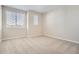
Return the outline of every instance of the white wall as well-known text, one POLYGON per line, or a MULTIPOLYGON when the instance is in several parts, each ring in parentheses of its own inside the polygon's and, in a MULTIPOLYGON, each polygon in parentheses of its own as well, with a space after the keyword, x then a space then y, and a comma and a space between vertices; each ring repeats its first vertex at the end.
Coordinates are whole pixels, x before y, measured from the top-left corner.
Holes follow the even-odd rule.
POLYGON ((2 34, 2 8, 0 4, 0 40, 1 42, 2 34))
POLYGON ((67 39, 74 41, 79 42, 79 6, 68 6, 66 7, 66 11, 65 15, 66 13, 65 26, 65 34, 67 39))
MULTIPOLYGON (((55 9, 52 11, 48 13, 42 15, 42 14, 32 11, 28 12, 28 17, 29 15, 28 19, 28 23, 27 21, 28 25, 29 26, 25 25, 28 27, 27 32, 26 34, 26 28, 24 29, 9 29, 7 33, 6 34, 5 38, 20 37, 25 35, 25 36, 29 35, 27 36, 35 36, 42 35, 42 33, 45 35, 52 37, 58 38, 61 39, 70 41, 79 42, 79 6, 65 6, 60 8, 59 8, 55 10, 55 9), (31 16, 33 15, 39 15, 39 24, 36 26, 35 27, 32 23, 32 17, 31 16), (43 25, 43 32, 42 29, 42 23, 43 25), (42 18, 43 15, 43 20, 42 18)), ((0 26, 1 28, 1 24, 0 22, 0 26)), ((1 7, 0 10, 1 12, 1 7)), ((0 21, 1 23, 1 18, 0 21)), ((0 32, 1 34, 1 30, 0 32)))
MULTIPOLYGON (((5 8, 4 6, 3 9, 4 7, 3 12, 3 28, 2 26, 3 30, 3 38, 2 36, 3 40, 16 38, 25 37, 26 37, 26 30, 27 30, 26 25, 27 21, 26 23, 27 18, 26 20, 27 16, 26 14, 25 17, 26 17, 24 21, 25 22, 22 28, 18 26, 16 27, 6 27, 6 22, 5 15, 5 11, 7 7, 5 8)), ((20 11, 23 13, 24 15, 24 11, 20 11)), ((13 10, 15 10, 14 8, 13 10)))
POLYGON ((45 35, 55 38, 57 38, 61 39, 75 42, 79 43, 79 6, 63 6, 66 8, 61 7, 63 8, 59 8, 55 10, 45 14, 44 17, 44 26, 43 24, 44 29, 45 30, 43 30, 45 35))
POLYGON ((15 28, 6 28, 5 21, 4 19, 3 24, 4 25, 3 28, 4 29, 3 32, 3 40, 8 39, 16 38, 25 37, 29 37, 38 36, 42 35, 42 23, 41 19, 42 21, 42 17, 41 13, 39 13, 34 11, 30 11, 26 13, 25 25, 24 26, 26 27, 22 28, 17 28, 19 27, 15 28), (33 25, 32 16, 34 15, 38 15, 38 25, 33 25))
POLYGON ((45 14, 44 17, 44 27, 43 25, 44 29, 45 30, 43 30, 45 35, 46 35, 54 37, 60 37, 64 38, 64 13, 63 9, 59 8, 60 9, 57 9, 51 12, 45 14))
POLYGON ((27 33, 28 37, 31 37, 38 36, 42 35, 42 14, 34 11, 29 11, 28 14, 29 18, 28 16, 28 26, 27 33), (38 25, 33 25, 32 15, 33 16, 34 15, 38 15, 38 25))

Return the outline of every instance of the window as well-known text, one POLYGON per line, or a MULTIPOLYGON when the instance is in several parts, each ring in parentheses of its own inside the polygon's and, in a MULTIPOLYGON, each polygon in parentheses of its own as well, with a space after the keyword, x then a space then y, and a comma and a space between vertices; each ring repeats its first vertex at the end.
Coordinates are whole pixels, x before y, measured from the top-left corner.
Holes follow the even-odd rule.
POLYGON ((6 13, 6 18, 7 22, 6 20, 7 25, 16 25, 17 21, 17 13, 8 11, 6 13))
POLYGON ((24 25, 24 23, 25 15, 23 14, 17 13, 17 25, 24 25))
POLYGON ((8 11, 7 9, 6 14, 6 21, 7 19, 6 23, 7 27, 13 26, 17 26, 22 27, 24 26, 25 14, 23 13, 16 12, 12 11, 8 11))
POLYGON ((33 25, 38 25, 38 15, 33 15, 32 18, 33 25))

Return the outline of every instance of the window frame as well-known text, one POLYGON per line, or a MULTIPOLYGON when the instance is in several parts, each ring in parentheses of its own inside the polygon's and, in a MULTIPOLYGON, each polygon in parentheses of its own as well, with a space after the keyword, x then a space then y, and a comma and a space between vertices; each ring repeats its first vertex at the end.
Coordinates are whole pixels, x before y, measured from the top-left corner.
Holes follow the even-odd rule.
POLYGON ((35 27, 36 26, 39 24, 39 15, 35 14, 33 15, 32 16, 32 23, 35 27))
POLYGON ((10 28, 24 28, 25 26, 25 22, 26 16, 25 18, 26 14, 26 11, 22 10, 21 10, 14 8, 3 6, 2 5, 3 12, 2 10, 3 14, 2 12, 3 16, 2 18, 5 20, 3 20, 5 25, 5 27, 10 28), (8 26, 6 17, 5 13, 6 11, 17 12, 15 13, 20 13, 24 15, 24 21, 23 19, 24 23, 23 25, 17 25, 17 19, 16 21, 16 25, 9 25, 8 26))

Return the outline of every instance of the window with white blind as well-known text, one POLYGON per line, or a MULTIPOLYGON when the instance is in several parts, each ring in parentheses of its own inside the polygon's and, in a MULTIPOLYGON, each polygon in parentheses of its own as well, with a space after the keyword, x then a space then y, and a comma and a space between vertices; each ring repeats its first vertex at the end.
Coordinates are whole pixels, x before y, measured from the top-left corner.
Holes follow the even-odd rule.
POLYGON ((19 27, 24 27, 25 14, 26 13, 17 12, 15 11, 5 10, 5 14, 6 18, 5 16, 6 22, 7 27, 13 27, 11 26, 16 27, 18 26, 19 27))
POLYGON ((38 15, 33 15, 32 18, 33 25, 38 25, 38 15))
POLYGON ((6 11, 6 24, 9 25, 17 25, 17 13, 16 12, 6 11))

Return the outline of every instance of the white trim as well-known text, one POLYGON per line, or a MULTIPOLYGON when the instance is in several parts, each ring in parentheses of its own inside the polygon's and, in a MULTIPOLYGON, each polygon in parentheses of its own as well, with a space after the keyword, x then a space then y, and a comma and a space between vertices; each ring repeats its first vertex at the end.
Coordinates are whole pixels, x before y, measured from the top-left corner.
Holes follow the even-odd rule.
POLYGON ((27 36, 22 36, 20 37, 14 37, 4 38, 1 40, 7 40, 14 39, 23 38, 27 36))
POLYGON ((67 39, 60 37, 47 34, 44 35, 49 37, 58 39, 68 41, 74 43, 79 44, 79 42, 77 41, 75 41, 67 39))
POLYGON ((27 34, 27 37, 35 37, 42 36, 42 34, 40 33, 38 34, 34 33, 30 33, 32 34, 27 34))

